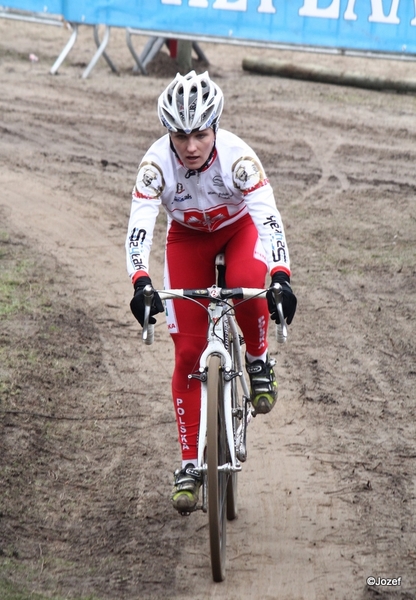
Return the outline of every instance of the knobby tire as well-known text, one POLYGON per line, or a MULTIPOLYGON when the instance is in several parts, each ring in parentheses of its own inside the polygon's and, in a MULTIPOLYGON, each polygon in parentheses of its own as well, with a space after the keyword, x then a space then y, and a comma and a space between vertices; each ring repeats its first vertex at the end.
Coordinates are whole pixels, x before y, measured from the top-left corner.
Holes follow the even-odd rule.
POLYGON ((212 355, 208 362, 207 399, 208 408, 207 421, 207 474, 209 531, 212 573, 214 581, 219 582, 224 580, 225 576, 226 542, 227 484, 227 474, 218 470, 218 466, 227 463, 227 448, 223 399, 223 382, 220 356, 212 355))
MULTIPOLYGON (((237 518, 238 514, 237 499, 237 479, 238 473, 234 472, 229 475, 227 482, 227 519, 231 521, 237 518)), ((231 402, 232 410, 236 410, 238 407, 238 389, 237 378, 234 378, 231 383, 231 402)), ((233 364, 233 370, 236 370, 236 366, 234 360, 235 351, 234 342, 230 334, 229 347, 229 351, 231 355, 233 364)), ((234 438, 239 425, 239 420, 235 415, 233 418, 233 424, 234 438)), ((227 455, 227 461, 231 463, 231 457, 227 455)))

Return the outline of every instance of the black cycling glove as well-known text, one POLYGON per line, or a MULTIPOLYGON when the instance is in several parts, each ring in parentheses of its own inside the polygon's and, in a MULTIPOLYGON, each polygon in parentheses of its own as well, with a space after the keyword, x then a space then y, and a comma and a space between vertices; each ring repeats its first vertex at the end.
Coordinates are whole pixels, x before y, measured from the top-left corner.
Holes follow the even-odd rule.
MULTIPOLYGON (((285 318, 288 325, 291 323, 295 314, 297 305, 297 299, 292 290, 290 283, 290 277, 285 273, 280 271, 273 274, 272 277, 272 284, 277 283, 281 285, 282 291, 282 301, 284 318, 285 318)), ((268 304, 268 309, 272 318, 278 325, 280 322, 273 292, 270 288, 267 292, 266 296, 268 304)))
MULTIPOLYGON (((135 292, 130 304, 131 311, 142 327, 144 322, 144 314, 145 310, 144 295, 143 291, 146 285, 152 285, 151 280, 148 276, 142 276, 137 279, 134 285, 135 292)), ((164 312, 164 307, 159 295, 155 290, 152 302, 149 321, 150 324, 156 324, 156 319, 152 316, 158 313, 164 312)))

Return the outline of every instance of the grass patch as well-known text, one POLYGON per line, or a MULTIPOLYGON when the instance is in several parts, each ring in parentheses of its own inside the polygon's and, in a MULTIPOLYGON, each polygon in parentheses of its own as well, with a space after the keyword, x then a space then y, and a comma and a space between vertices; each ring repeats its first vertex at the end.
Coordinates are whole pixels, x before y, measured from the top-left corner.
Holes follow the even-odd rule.
MULTIPOLYGON (((44 595, 43 593, 38 593, 32 590, 26 589, 19 585, 17 585, 6 579, 0 579, 0 596, 1 600, 65 600, 64 596, 53 594, 44 595)), ((94 596, 78 597, 73 597, 73 600, 99 600, 94 596)), ((0 569, 3 567, 0 563, 0 569)))
MULTIPOLYGON (((68 556, 77 536, 78 520, 68 517, 64 482, 77 476, 69 469, 77 469, 78 437, 88 425, 79 425, 86 412, 95 410, 93 399, 98 398, 97 390, 105 387, 106 371, 103 365, 101 343, 94 321, 75 294, 66 294, 68 275, 57 269, 53 258, 36 254, 25 239, 12 237, 1 231, 0 238, 0 483, 0 600, 64 600, 71 589, 70 574, 79 571, 78 556, 68 556)), ((97 596, 85 595, 72 589, 71 600, 98 600, 97 596)), ((76 504, 73 487, 70 499, 76 504)))
POLYGON ((0 318, 24 309, 24 290, 26 279, 31 267, 30 262, 24 256, 19 256, 18 246, 12 243, 6 232, 0 232, 0 318))

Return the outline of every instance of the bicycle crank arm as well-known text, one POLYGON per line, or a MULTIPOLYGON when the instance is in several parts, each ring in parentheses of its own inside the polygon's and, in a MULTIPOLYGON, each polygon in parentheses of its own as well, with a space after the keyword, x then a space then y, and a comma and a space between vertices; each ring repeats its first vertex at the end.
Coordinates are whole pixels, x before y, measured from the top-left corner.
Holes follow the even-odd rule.
POLYGON ((236 438, 236 456, 240 462, 245 462, 247 458, 247 447, 246 443, 247 427, 248 422, 252 419, 251 410, 249 413, 248 407, 249 399, 245 396, 243 397, 244 403, 243 410, 244 412, 240 427, 239 427, 236 438))

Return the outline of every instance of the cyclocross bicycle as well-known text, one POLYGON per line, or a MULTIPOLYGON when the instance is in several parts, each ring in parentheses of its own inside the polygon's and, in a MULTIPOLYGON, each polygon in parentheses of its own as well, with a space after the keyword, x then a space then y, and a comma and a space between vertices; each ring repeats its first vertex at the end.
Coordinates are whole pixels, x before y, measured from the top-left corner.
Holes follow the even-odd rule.
MULTIPOLYGON (((202 504, 198 507, 208 514, 212 575, 215 582, 224 581, 226 553, 226 521, 237 518, 237 475, 247 457, 247 446, 246 441, 247 427, 253 415, 248 384, 243 368, 243 339, 239 332, 234 313, 234 302, 246 302, 253 298, 265 298, 267 289, 249 288, 225 288, 225 256, 221 254, 216 257, 217 284, 205 289, 175 289, 157 290, 161 300, 180 299, 198 302, 207 313, 208 319, 207 345, 200 358, 198 372, 189 374, 188 378, 197 378, 201 383, 201 405, 198 441, 198 463, 195 470, 202 474, 202 504), (209 300, 208 305, 201 303, 202 299, 209 300)), ((152 344, 154 336, 154 326, 148 323, 154 290, 150 285, 144 289, 145 301, 145 316, 142 337, 146 344, 152 344)), ((283 315, 281 286, 275 283, 273 289, 280 321, 277 327, 277 338, 280 343, 286 341, 287 329, 283 315)))

